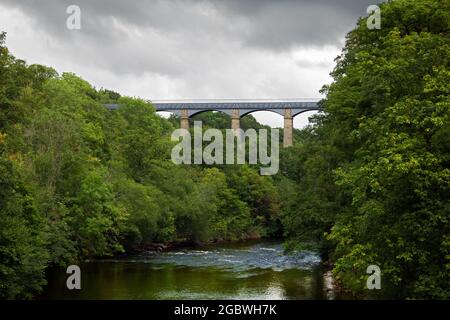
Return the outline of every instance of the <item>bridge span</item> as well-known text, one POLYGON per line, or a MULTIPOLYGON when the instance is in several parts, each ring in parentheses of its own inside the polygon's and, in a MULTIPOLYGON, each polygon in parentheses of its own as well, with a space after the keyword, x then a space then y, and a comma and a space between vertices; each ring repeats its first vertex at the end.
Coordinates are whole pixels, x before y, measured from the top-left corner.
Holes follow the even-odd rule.
MULTIPOLYGON (((292 146, 293 142, 293 117, 304 112, 311 111, 321 111, 322 109, 317 103, 319 99, 299 99, 277 100, 259 100, 241 99, 239 100, 229 99, 223 100, 155 100, 151 101, 156 110, 170 112, 176 114, 180 119, 180 128, 189 129, 189 118, 197 114, 207 111, 219 111, 228 114, 231 118, 231 125, 232 129, 238 129, 240 126, 240 118, 255 111, 271 111, 284 116, 284 127, 283 146, 286 147, 292 146)), ((109 104, 105 106, 109 109, 115 109, 119 107, 117 104, 109 104)))

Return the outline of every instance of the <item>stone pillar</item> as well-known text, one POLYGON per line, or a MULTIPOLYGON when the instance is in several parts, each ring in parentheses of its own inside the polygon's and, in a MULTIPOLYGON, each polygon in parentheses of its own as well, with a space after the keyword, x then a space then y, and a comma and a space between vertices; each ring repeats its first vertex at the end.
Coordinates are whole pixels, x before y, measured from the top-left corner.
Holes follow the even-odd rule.
POLYGON ((234 109, 232 110, 231 121, 231 128, 235 131, 240 128, 240 122, 239 109, 234 109))
POLYGON ((287 107, 284 111, 284 123, 283 146, 284 148, 289 147, 293 145, 293 124, 292 109, 287 107))
POLYGON ((182 109, 180 113, 180 128, 183 129, 189 130, 189 121, 188 110, 186 109, 182 109))

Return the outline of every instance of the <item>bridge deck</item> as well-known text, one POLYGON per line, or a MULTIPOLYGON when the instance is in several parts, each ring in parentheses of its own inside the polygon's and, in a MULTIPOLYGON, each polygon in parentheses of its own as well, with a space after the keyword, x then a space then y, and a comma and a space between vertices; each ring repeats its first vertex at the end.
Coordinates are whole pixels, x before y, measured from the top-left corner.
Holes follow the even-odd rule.
POLYGON ((312 101, 304 100, 230 100, 209 100, 197 101, 154 101, 153 104, 158 111, 167 110, 171 110, 192 109, 196 110, 205 109, 215 110, 228 109, 259 109, 263 110, 272 109, 281 109, 290 108, 294 109, 303 108, 317 108, 317 100, 310 100, 312 101))
MULTIPOLYGON (((179 115, 182 110, 187 110, 189 117, 204 111, 220 111, 229 114, 235 109, 239 110, 240 116, 257 111, 272 111, 283 115, 284 109, 292 108, 292 114, 293 116, 306 111, 317 110, 321 110, 317 103, 319 99, 300 99, 278 100, 238 100, 231 99, 227 100, 163 100, 165 101, 158 100, 152 101, 153 106, 155 107, 156 111, 165 111, 174 113, 179 115)), ((120 106, 116 104, 104 105, 109 109, 116 109, 120 106)))

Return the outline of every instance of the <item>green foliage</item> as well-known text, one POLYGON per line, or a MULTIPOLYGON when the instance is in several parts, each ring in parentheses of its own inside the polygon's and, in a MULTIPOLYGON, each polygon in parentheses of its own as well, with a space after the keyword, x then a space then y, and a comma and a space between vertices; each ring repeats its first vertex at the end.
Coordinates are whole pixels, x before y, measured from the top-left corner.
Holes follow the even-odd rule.
POLYGON ((323 244, 324 252, 335 264, 334 274, 343 285, 357 291, 364 292, 366 279, 365 270, 369 264, 380 265, 387 295, 397 297, 449 299, 450 295, 450 264, 448 246, 450 204, 449 199, 449 129, 450 6, 450 1, 414 1, 396 0, 381 5, 382 25, 381 30, 368 30, 365 19, 360 20, 357 28, 348 34, 346 45, 332 74, 335 81, 323 89, 327 96, 322 102, 327 114, 316 119, 316 126, 305 131, 302 141, 285 155, 284 169, 290 177, 299 181, 299 209, 284 217, 287 234, 298 241, 319 240, 323 244))
MULTIPOLYGON (((231 117, 225 113, 219 112, 215 112, 207 111, 194 115, 190 120, 190 122, 201 121, 203 126, 211 128, 223 130, 231 128, 231 117)), ((244 130, 251 128, 256 129, 260 129, 264 128, 269 129, 270 127, 259 124, 254 117, 250 113, 240 119, 240 128, 244 130)))
POLYGON ((0 134, 0 245, 0 296, 9 299, 17 297, 22 298, 29 298, 31 292, 39 290, 45 282, 43 278, 47 254, 43 235, 41 231, 43 223, 32 204, 33 200, 25 188, 23 183, 14 171, 13 163, 5 157, 3 135, 0 134))
POLYGON ((239 197, 237 191, 231 188, 227 183, 226 177, 224 173, 215 168, 205 170, 205 175, 201 178, 201 195, 209 197, 209 202, 215 204, 215 208, 208 210, 214 214, 208 224, 212 233, 216 235, 216 238, 223 239, 236 239, 245 238, 247 232, 253 232, 252 228, 254 225, 248 205, 239 197))
POLYGON ((280 201, 277 189, 270 176, 260 176, 258 172, 252 168, 246 165, 240 165, 227 172, 227 177, 232 188, 235 189, 240 199, 246 203, 250 209, 250 213, 253 219, 264 226, 264 230, 259 232, 265 232, 265 236, 269 236, 277 235, 280 227, 279 223, 280 201))

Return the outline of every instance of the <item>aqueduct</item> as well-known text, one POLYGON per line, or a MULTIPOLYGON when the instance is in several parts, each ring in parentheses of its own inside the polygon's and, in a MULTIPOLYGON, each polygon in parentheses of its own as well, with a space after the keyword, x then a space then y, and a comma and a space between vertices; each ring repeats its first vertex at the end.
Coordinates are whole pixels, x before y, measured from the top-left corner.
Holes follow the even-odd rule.
MULTIPOLYGON (((157 111, 163 111, 170 112, 180 117, 180 128, 189 129, 189 118, 202 112, 209 111, 219 111, 228 114, 231 118, 231 125, 232 129, 236 129, 240 128, 240 118, 255 111, 271 111, 284 116, 284 129, 283 146, 286 147, 292 146, 293 142, 293 117, 307 111, 321 111, 322 109, 317 105, 317 100, 307 99, 299 100, 192 100, 152 101, 153 105, 157 111)), ((114 109, 118 108, 118 104, 109 104, 105 106, 109 109, 114 109)))

